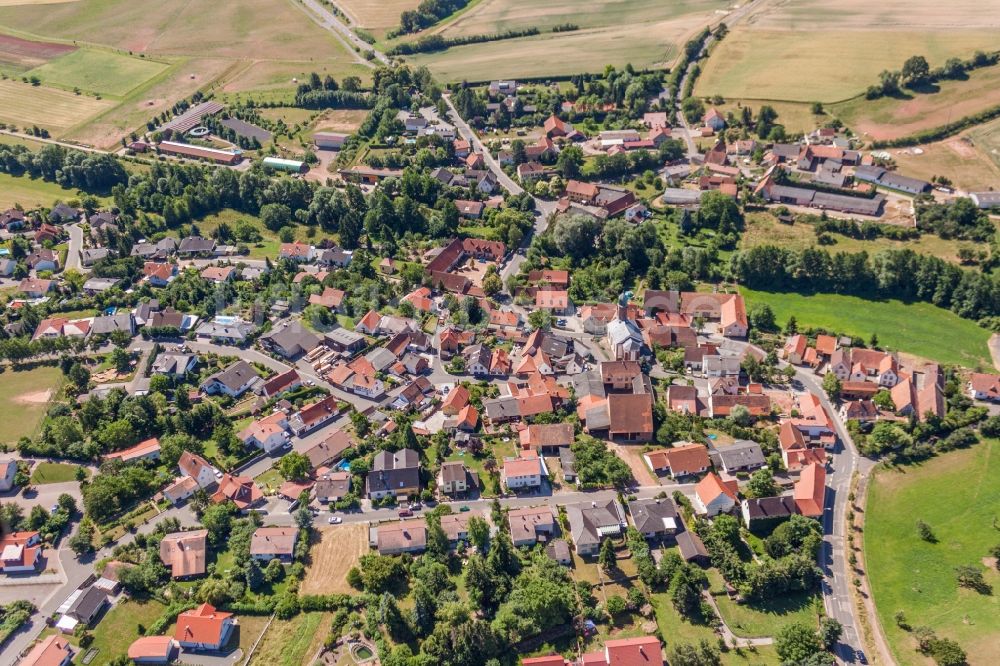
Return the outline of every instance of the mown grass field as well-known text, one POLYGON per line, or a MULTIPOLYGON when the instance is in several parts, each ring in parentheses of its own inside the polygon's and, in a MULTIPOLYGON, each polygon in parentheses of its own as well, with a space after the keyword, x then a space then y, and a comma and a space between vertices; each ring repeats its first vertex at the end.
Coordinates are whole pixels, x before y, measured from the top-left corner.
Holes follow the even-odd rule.
POLYGON ((852 98, 877 81, 879 73, 886 69, 898 70, 910 55, 923 54, 934 68, 953 56, 968 58, 978 49, 996 49, 997 32, 982 20, 986 4, 997 10, 996 1, 956 0, 944 4, 930 0, 886 0, 876 3, 865 0, 789 0, 762 4, 714 50, 695 89, 699 95, 721 94, 727 98, 833 102, 852 98))
POLYGON ((997 120, 978 127, 968 132, 968 137, 980 153, 986 157, 996 166, 1000 169, 1000 120, 997 120))
MULTIPOLYGON (((54 134, 59 134, 115 106, 115 102, 108 100, 100 100, 90 96, 77 95, 70 91, 46 86, 33 86, 27 83, 9 79, 0 81, 0 121, 22 128, 34 125, 48 130, 54 134)), ((0 190, 0 198, 4 194, 0 190)))
POLYGON ((405 11, 414 9, 420 4, 420 0, 338 0, 335 5, 349 18, 351 27, 359 27, 371 32, 377 37, 381 38, 387 30, 400 26, 400 14, 405 11))
POLYGON ((779 628, 792 623, 800 623, 810 626, 816 626, 819 616, 823 614, 822 601, 817 592, 808 593, 802 592, 783 595, 770 602, 759 604, 740 604, 729 598, 725 590, 724 580, 717 569, 709 569, 708 574, 711 593, 726 623, 737 636, 747 638, 773 636, 779 628))
MULTIPOLYGON (((237 93, 257 90, 271 101, 286 101, 294 92, 293 80, 314 71, 340 78, 363 71, 345 47, 328 31, 317 25, 297 3, 286 0, 242 0, 238 3, 191 0, 181 5, 153 0, 91 0, 56 4, 0 5, 0 29, 54 40, 77 41, 105 46, 138 56, 143 53, 163 68, 136 72, 133 60, 147 67, 153 62, 123 55, 110 54, 130 64, 77 68, 83 77, 94 76, 81 86, 74 71, 65 71, 57 84, 85 89, 87 84, 99 92, 121 96, 115 104, 78 112, 71 122, 53 123, 45 114, 41 104, 19 119, 3 117, 20 111, 0 97, 0 121, 38 124, 67 139, 104 148, 113 147, 121 137, 197 90, 237 93)), ((47 65, 58 68, 58 60, 47 65)))
MULTIPOLYGON (((6 209, 19 202, 27 210, 44 206, 49 207, 57 200, 65 201, 78 198, 78 191, 63 188, 56 184, 40 180, 34 180, 27 177, 17 177, 6 174, 0 174, 0 208, 6 209)), ((103 203, 104 198, 98 197, 103 203)))
POLYGON ((81 49, 50 61, 28 72, 27 76, 37 76, 45 84, 72 90, 76 88, 105 95, 122 96, 168 68, 169 64, 148 59, 134 57, 113 52, 89 49, 81 49))
POLYGON ((841 334, 856 335, 868 340, 873 333, 877 334, 880 347, 896 350, 934 361, 971 367, 991 368, 987 343, 990 333, 973 322, 959 317, 947 310, 925 303, 906 303, 896 300, 875 301, 837 294, 805 294, 756 291, 740 288, 749 305, 762 302, 770 305, 780 326, 794 314, 800 327, 821 327, 841 334))
POLYGON ((879 617, 898 665, 924 665, 928 661, 916 652, 914 639, 896 625, 894 614, 902 609, 910 626, 928 625, 940 636, 955 639, 967 653, 970 666, 996 664, 996 649, 1000 642, 1000 575, 982 561, 1000 538, 994 524, 1000 502, 1000 442, 990 440, 971 448, 938 456, 919 466, 878 471, 868 495, 864 543, 868 573, 879 617), (994 592, 987 595, 957 587, 953 567, 974 565, 983 571, 994 592), (919 538, 914 524, 919 519, 930 525, 938 543, 927 543, 919 538))
POLYGON ((544 3, 528 3, 521 0, 486 0, 431 31, 448 37, 501 32, 506 30, 537 27, 544 32, 537 36, 457 47, 438 53, 417 55, 411 58, 415 63, 426 65, 444 81, 469 80, 481 81, 504 77, 538 77, 602 71, 606 65, 623 66, 628 63, 641 67, 673 62, 678 53, 679 46, 703 27, 718 20, 727 3, 714 0, 686 0, 668 3, 640 0, 633 2, 606 0, 588 4, 585 12, 572 0, 560 0, 544 3), (558 33, 549 32, 553 26, 566 23, 578 24, 580 30, 558 33))
POLYGON ((30 479, 30 483, 37 484, 60 483, 74 481, 76 480, 77 465, 62 463, 57 463, 41 462, 34 466, 30 479))
POLYGON ((0 374, 0 385, 3 389, 0 393, 0 420, 5 426, 0 437, 0 441, 10 444, 15 443, 20 437, 33 435, 37 430, 53 396, 62 384, 62 374, 57 367, 41 366, 31 370, 15 371, 9 368, 0 374))
MULTIPOLYGON (((766 244, 778 245, 789 249, 798 250, 816 246, 816 234, 813 226, 806 223, 798 223, 790 225, 781 223, 769 213, 751 213, 746 220, 746 228, 741 240, 741 249, 747 249, 766 244)), ((827 248, 831 252, 855 252, 866 251, 870 254, 889 249, 909 249, 922 254, 928 254, 953 262, 958 263, 958 249, 964 246, 979 249, 974 243, 950 239, 946 240, 931 234, 924 234, 917 240, 900 241, 881 238, 870 240, 859 240, 836 234, 831 234, 837 243, 827 248)), ((904 169, 905 173, 910 174, 909 169, 904 169)))
POLYGON ((860 135, 872 139, 892 139, 943 125, 960 118, 1000 104, 1000 65, 972 71, 966 80, 942 81, 927 92, 906 91, 905 97, 899 98, 887 97, 876 100, 867 100, 862 96, 829 106, 829 111, 860 135))
POLYGON ((270 625, 252 658, 252 664, 266 664, 272 666, 300 666, 307 662, 321 645, 326 636, 326 629, 332 617, 331 613, 302 613, 287 621, 275 621, 270 625))
POLYGON ((996 161, 975 146, 975 142, 969 138, 968 133, 939 142, 921 145, 918 149, 893 149, 889 151, 896 162, 900 172, 912 177, 929 180, 936 175, 945 175, 958 187, 967 191, 983 191, 995 188, 1000 184, 1000 155, 996 161))

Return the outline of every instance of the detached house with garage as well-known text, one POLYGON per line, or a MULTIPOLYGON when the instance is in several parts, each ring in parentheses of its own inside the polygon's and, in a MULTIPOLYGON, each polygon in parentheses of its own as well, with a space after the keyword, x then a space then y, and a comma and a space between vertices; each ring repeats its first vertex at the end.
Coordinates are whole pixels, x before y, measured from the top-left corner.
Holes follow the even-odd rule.
POLYGON ((195 609, 180 613, 177 618, 174 638, 184 650, 195 651, 217 651, 226 645, 237 622, 232 614, 218 611, 212 605, 205 603, 195 609))
POLYGON ((366 493, 370 499, 380 499, 388 496, 405 497, 418 494, 420 489, 419 458, 417 452, 411 449, 403 449, 396 452, 380 451, 374 458, 371 471, 366 475, 366 493))
POLYGON ((984 373, 972 373, 968 386, 968 394, 973 399, 994 402, 1000 402, 1000 375, 984 373))
POLYGON ((693 504, 697 512, 708 517, 730 512, 736 505, 738 485, 736 481, 729 481, 725 482, 714 472, 705 476, 696 486, 693 504))

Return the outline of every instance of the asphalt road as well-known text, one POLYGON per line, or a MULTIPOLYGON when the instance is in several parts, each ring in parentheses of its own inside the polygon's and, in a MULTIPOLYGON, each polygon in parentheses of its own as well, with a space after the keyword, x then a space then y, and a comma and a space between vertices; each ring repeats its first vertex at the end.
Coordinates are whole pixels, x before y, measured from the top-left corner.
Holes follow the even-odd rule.
POLYGON ((65 270, 74 269, 81 272, 89 272, 89 268, 83 268, 81 260, 81 252, 83 248, 83 230, 79 223, 74 223, 66 227, 69 234, 69 242, 65 270))
POLYGON ((389 58, 370 44, 361 39, 336 15, 319 2, 315 0, 302 0, 302 4, 308 9, 307 13, 312 15, 312 17, 317 23, 331 32, 344 44, 360 63, 370 67, 374 67, 373 63, 357 53, 355 49, 360 49, 362 53, 369 51, 374 53, 375 59, 384 64, 389 64, 389 58))

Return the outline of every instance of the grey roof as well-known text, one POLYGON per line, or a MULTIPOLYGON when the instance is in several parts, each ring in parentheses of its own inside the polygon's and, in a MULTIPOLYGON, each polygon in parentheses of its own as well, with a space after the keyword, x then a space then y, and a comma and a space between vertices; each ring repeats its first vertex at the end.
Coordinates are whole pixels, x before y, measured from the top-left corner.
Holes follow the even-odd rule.
POLYGON ((272 136, 271 132, 259 127, 236 118, 229 118, 219 121, 221 125, 234 131, 237 135, 249 138, 255 138, 262 144, 270 141, 272 136))
POLYGON ((974 192, 969 195, 973 202, 980 208, 987 208, 1000 206, 1000 192, 974 192))
POLYGON ((847 178, 846 174, 839 172, 833 172, 824 169, 819 171, 812 176, 811 182, 840 188, 843 187, 846 182, 847 178))
POLYGON ((212 381, 216 381, 233 391, 237 390, 252 379, 259 377, 254 369, 245 360, 241 360, 234 363, 223 370, 210 376, 203 385, 212 381))
POLYGON ((95 318, 91 325, 90 333, 93 335, 109 334, 117 330, 125 331, 131 335, 134 327, 134 319, 132 313, 126 313, 107 316, 100 316, 95 318))
POLYGON ((101 292, 112 288, 121 281, 117 278, 103 278, 95 277, 87 280, 83 285, 83 289, 86 291, 101 292))
POLYGON ((666 188, 662 197, 664 202, 669 204, 690 205, 699 203, 702 195, 702 191, 682 188, 666 188))
POLYGON ((637 326, 632 320, 621 320, 615 319, 608 323, 607 330, 608 338, 613 345, 642 345, 642 335, 637 326))
POLYGON ((779 496, 744 500, 744 504, 747 514, 751 520, 758 519, 764 519, 785 518, 797 513, 796 505, 793 496, 779 496))
POLYGON ((682 526, 675 506, 672 500, 668 498, 662 499, 643 499, 631 501, 628 505, 634 525, 641 533, 656 533, 668 530, 675 531, 682 526))
POLYGON ((169 374, 179 374, 185 371, 196 357, 194 354, 162 353, 156 357, 151 369, 152 373, 169 374))
POLYGON ((103 608, 108 602, 107 594, 99 588, 92 586, 83 592, 70 607, 67 611, 66 614, 85 624, 89 624, 103 608))
POLYGON ((731 469, 745 467, 761 466, 765 464, 765 458, 761 447, 758 443, 748 440, 738 440, 730 446, 722 447, 716 449, 725 469, 731 469))
POLYGON ((338 247, 325 249, 321 254, 318 261, 325 264, 348 265, 352 261, 353 254, 338 247))
POLYGON ((351 330, 343 328, 338 328, 325 333, 326 338, 337 344, 345 347, 349 347, 355 345, 364 340, 364 335, 351 330))
POLYGON ((571 475, 575 475, 575 464, 576 460, 575 455, 570 447, 559 447, 559 455, 560 465, 563 472, 564 476, 571 475))
POLYGON ((254 331, 256 327, 251 323, 243 321, 238 321, 232 324, 225 324, 214 321, 202 323, 196 330, 196 334, 202 337, 234 339, 240 341, 245 340, 248 335, 254 331))
POLYGON ((394 354, 384 347, 378 347, 367 353, 365 357, 372 365, 377 372, 383 371, 394 364, 398 359, 394 354))
POLYGON ((520 416, 520 411, 517 399, 511 396, 504 396, 494 399, 483 400, 483 406, 488 418, 492 420, 499 420, 516 418, 520 416))
POLYGON ((215 248, 215 241, 212 239, 208 239, 196 236, 190 236, 181 240, 180 244, 177 251, 181 253, 191 253, 212 252, 215 248))
POLYGON ((390 491, 401 488, 419 487, 419 456, 416 451, 409 449, 403 449, 396 452, 380 451, 374 458, 371 471, 366 478, 366 489, 368 493, 390 491))
POLYGON ((84 262, 89 263, 94 262, 107 257, 111 254, 111 249, 100 247, 102 248, 89 248, 81 250, 81 257, 84 262))
POLYGON ((545 551, 548 557, 557 561, 566 561, 571 559, 570 549, 568 543, 562 539, 556 539, 546 544, 545 551))
POLYGON ((781 158, 788 159, 797 159, 797 158, 802 147, 798 144, 783 144, 777 143, 773 145, 771 150, 773 154, 781 158))
POLYGON ((570 526, 570 531, 573 541, 577 547, 598 544, 603 536, 620 534, 625 523, 622 510, 616 499, 611 499, 605 502, 584 502, 565 506, 570 526))
POLYGON ((266 334, 262 339, 278 347, 290 356, 294 356, 311 351, 320 344, 320 337, 307 329, 300 322, 296 321, 287 324, 266 334))
POLYGON ((702 541, 694 532, 688 531, 682 531, 676 535, 676 541, 682 558, 688 561, 697 558, 709 558, 709 554, 702 541))
POLYGON ((599 370, 593 369, 586 372, 578 374, 572 377, 571 382, 577 399, 590 395, 597 396, 602 398, 606 396, 606 391, 599 370))

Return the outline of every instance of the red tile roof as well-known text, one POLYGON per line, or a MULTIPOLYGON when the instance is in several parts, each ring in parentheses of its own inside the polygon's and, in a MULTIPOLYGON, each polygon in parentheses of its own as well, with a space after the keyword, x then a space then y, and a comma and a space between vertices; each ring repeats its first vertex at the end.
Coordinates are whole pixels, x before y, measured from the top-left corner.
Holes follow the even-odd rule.
POLYGON ((215 645, 220 644, 224 625, 226 620, 232 617, 231 613, 217 611, 212 605, 205 603, 195 609, 183 612, 178 616, 174 638, 181 642, 215 645))
POLYGON ((808 517, 822 517, 824 512, 826 487, 825 486, 826 470, 821 464, 810 463, 802 470, 799 480, 794 487, 794 500, 800 513, 808 517))

